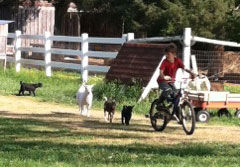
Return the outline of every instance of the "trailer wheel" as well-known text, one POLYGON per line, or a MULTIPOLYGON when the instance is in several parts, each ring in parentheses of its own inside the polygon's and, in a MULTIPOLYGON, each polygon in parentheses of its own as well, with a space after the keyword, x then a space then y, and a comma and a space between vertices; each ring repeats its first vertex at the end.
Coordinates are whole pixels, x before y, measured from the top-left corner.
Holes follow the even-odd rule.
POLYGON ((231 115, 229 111, 228 112, 227 108, 222 108, 218 110, 218 117, 227 116, 225 117, 230 117, 231 115))
POLYGON ((240 110, 237 109, 235 113, 235 116, 238 118, 240 118, 240 110))
POLYGON ((197 121, 202 122, 208 122, 210 118, 210 113, 209 115, 208 111, 205 110, 201 110, 197 112, 197 121))

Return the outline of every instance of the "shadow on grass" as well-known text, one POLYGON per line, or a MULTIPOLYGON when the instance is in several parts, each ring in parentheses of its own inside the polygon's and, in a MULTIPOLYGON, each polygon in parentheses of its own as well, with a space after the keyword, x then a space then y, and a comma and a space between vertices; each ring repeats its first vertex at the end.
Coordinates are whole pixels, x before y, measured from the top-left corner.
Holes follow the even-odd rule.
MULTIPOLYGON (((102 121, 98 118, 93 118, 89 119, 84 117, 77 114, 69 113, 57 112, 55 111, 50 114, 27 114, 11 113, 6 111, 4 112, 0 112, 0 116, 16 118, 22 118, 17 120, 22 123, 19 124, 25 125, 25 121, 29 123, 33 122, 33 126, 49 126, 52 128, 57 128, 60 132, 62 129, 75 130, 78 128, 85 128, 91 130, 87 132, 78 132, 84 135, 89 135, 97 137, 102 137, 107 139, 112 138, 117 138, 121 139, 128 138, 142 139, 147 138, 140 133, 150 133, 149 135, 154 132, 161 133, 154 131, 149 122, 149 125, 145 124, 132 123, 132 124, 128 126, 120 124, 121 120, 119 119, 115 119, 116 122, 111 124, 107 122, 102 121), (121 134, 111 131, 116 130, 124 132, 131 132, 126 134, 121 134), (98 132, 102 129, 105 133, 98 132), (93 130, 98 130, 97 132, 93 130), (42 123, 39 125, 37 124, 42 123)), ((165 129, 169 132, 167 133, 171 133, 183 127, 177 126, 169 126, 165 129)), ((57 132, 53 133, 57 135, 57 132)))
MULTIPOLYGON (((151 166, 158 164, 163 164, 173 166, 176 162, 180 163, 187 159, 192 159, 194 165, 195 159, 197 159, 200 164, 200 162, 208 164, 212 161, 218 161, 218 155, 227 159, 231 158, 232 159, 236 158, 239 153, 239 145, 235 151, 231 150, 231 154, 228 154, 228 150, 231 146, 216 148, 215 145, 201 144, 196 144, 182 145, 182 144, 171 146, 150 146, 142 144, 116 145, 81 144, 74 144, 57 142, 41 141, 18 141, 10 140, 7 138, 1 138, 0 154, 2 158, 7 159, 11 161, 15 159, 21 159, 22 162, 40 162, 44 165, 61 162, 65 164, 70 164, 77 167, 80 161, 84 166, 88 166, 100 164, 108 164, 113 163, 116 165, 137 164, 141 166, 148 164, 152 164, 151 166), (208 157, 206 162, 205 157, 208 157)), ((65 137, 66 133, 63 132, 58 134, 65 137)), ((222 162, 225 160, 220 158, 222 162)))
POLYGON ((107 139, 120 139, 135 138, 144 139, 144 136, 137 134, 131 134, 133 133, 126 134, 122 134, 111 132, 109 132, 110 128, 115 129, 111 126, 115 126, 106 123, 97 121, 97 120, 93 121, 83 120, 81 116, 75 116, 75 114, 62 113, 48 114, 16 114, 4 112, 0 112, 0 115, 6 117, 13 117, 11 118, 0 118, 0 125, 2 125, 0 132, 5 135, 11 135, 15 136, 15 134, 22 138, 29 137, 33 137, 37 138, 42 137, 61 137, 66 136, 75 138, 80 137, 78 138, 83 138, 87 137, 89 140, 89 135, 93 138, 99 138, 101 137, 107 139), (65 119, 64 121, 53 121, 58 118, 65 119), (51 120, 45 119, 47 120, 39 120, 39 118, 51 118, 51 120), (79 131, 75 130, 80 128, 84 128, 87 130, 79 131), (71 116, 73 116, 75 120, 70 120, 71 116), (93 131, 100 129, 105 131, 93 131), (79 117, 80 121, 77 120, 79 117))
MULTIPOLYGON (((80 145, 71 144, 57 143, 41 141, 15 141, 1 140, 0 152, 5 154, 11 155, 12 159, 17 159, 21 158, 22 161, 42 161, 46 163, 53 162, 63 162, 69 164, 74 164, 80 161, 85 164, 107 164, 113 162, 116 164, 126 164, 130 162, 144 165, 146 162, 153 163, 159 163, 159 161, 163 161, 165 156, 170 157, 165 159, 165 163, 169 163, 168 159, 179 157, 183 158, 190 157, 194 157, 199 158, 209 156, 207 157, 215 156, 215 152, 213 147, 201 145, 192 146, 185 146, 179 145, 172 147, 152 147, 144 145, 140 145, 134 144, 121 146, 107 145, 101 145, 79 144, 80 145), (138 156, 131 160, 131 155, 136 155, 138 156), (109 158, 111 155, 114 159, 109 158)), ((3 155, 0 157, 5 158, 5 156, 3 155)))
MULTIPOLYGON (((66 143, 66 140, 72 140, 73 138, 78 138, 83 140, 87 140, 91 139, 92 133, 76 133, 66 129, 56 129, 52 131, 44 131, 32 129, 28 127, 42 126, 47 129, 50 125, 55 128, 58 123, 49 123, 36 120, 5 118, 0 118, 0 134, 1 132, 0 141, 1 142, 0 151, 1 157, 4 157, 5 153, 13 158, 25 160, 44 161, 50 157, 52 157, 51 161, 57 161, 55 162, 63 161, 66 163, 76 163, 79 161, 87 163, 105 163, 113 160, 107 158, 112 155, 121 157, 114 160, 117 163, 126 163, 132 160, 129 158, 133 153, 139 156, 138 162, 144 161, 141 157, 147 157, 150 153, 152 157, 158 157, 168 155, 184 157, 187 156, 210 156, 214 155, 213 148, 206 146, 189 145, 189 146, 180 145, 172 147, 156 147, 139 144, 122 145, 118 146, 112 145, 84 144, 78 144, 66 143), (61 138, 65 139, 63 143, 61 138), (46 141, 52 138, 53 140, 46 141), (94 157, 90 154, 96 155, 94 157)), ((151 160, 155 162, 155 158, 151 160)))
MULTIPOLYGON (((51 163, 58 163, 60 162, 78 167, 80 163, 86 166, 90 164, 94 165, 99 164, 107 164, 112 163, 120 165, 129 164, 130 163, 143 165, 147 163, 151 164, 166 163, 172 163, 176 162, 176 157, 181 158, 179 159, 194 157, 200 159, 208 157, 216 158, 217 155, 232 157, 240 154, 240 146, 227 146, 212 144, 181 144, 170 146, 153 146, 145 144, 111 145, 107 144, 103 145, 98 144, 97 142, 96 138, 101 137, 108 139, 109 138, 117 138, 121 139, 128 138, 140 138, 145 139, 141 136, 135 136, 135 134, 119 135, 99 133, 93 130, 96 129, 106 129, 110 128, 121 129, 122 125, 115 123, 114 126, 94 120, 86 120, 82 122, 78 122, 80 128, 92 124, 91 131, 83 132, 72 131, 71 127, 74 123, 70 124, 63 122, 39 120, 35 119, 10 118, 0 117, 0 163, 2 159, 6 159, 10 162, 13 160, 21 160, 21 166, 29 161, 39 162, 43 165, 51 165, 51 163), (87 144, 85 142, 92 140, 93 138, 96 142, 87 144)), ((134 127, 128 127, 132 131, 134 131, 136 127, 140 129, 146 126, 142 125, 134 127)), ((56 113, 52 115, 73 116, 72 114, 62 114, 56 113)), ((1 112, 1 115, 10 116, 10 114, 5 112, 1 112)))
POLYGON ((115 119, 115 122, 111 123, 105 122, 103 122, 99 120, 92 120, 88 119, 90 120, 84 120, 82 126, 87 128, 96 129, 107 129, 127 131, 142 132, 152 132, 152 129, 151 131, 150 126, 142 124, 132 124, 128 126, 124 125, 123 126, 120 122, 120 119, 115 119))

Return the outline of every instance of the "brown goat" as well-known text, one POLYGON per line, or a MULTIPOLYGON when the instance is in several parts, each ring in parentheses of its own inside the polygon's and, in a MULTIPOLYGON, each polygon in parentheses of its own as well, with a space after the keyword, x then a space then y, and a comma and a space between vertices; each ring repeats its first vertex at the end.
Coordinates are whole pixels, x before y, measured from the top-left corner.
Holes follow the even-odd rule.
POLYGON ((112 123, 115 111, 116 104, 115 100, 114 100, 109 99, 108 101, 107 97, 104 97, 105 101, 104 106, 104 117, 105 121, 110 121, 110 123, 112 123))

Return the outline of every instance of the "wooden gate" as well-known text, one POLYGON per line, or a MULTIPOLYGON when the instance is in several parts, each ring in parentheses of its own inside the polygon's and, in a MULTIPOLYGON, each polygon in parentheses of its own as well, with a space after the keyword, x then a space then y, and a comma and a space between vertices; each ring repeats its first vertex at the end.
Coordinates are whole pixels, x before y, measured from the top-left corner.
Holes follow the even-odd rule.
MULTIPOLYGON (((55 18, 55 7, 46 7, 42 6, 38 7, 25 7, 19 6, 18 10, 17 11, 13 10, 6 10, 5 6, 1 7, 0 8, 0 19, 14 20, 14 24, 10 25, 9 28, 9 32, 14 32, 17 30, 21 30, 23 34, 36 35, 42 35, 46 32, 50 32, 53 36, 54 34, 55 18)), ((42 44, 42 41, 38 40, 23 40, 22 42, 22 46, 26 46, 42 44)))
MULTIPOLYGON (((18 11, 15 15, 14 19, 15 21, 14 26, 14 30, 21 30, 23 34, 36 35, 44 35, 45 32, 49 32, 53 35, 54 34, 55 14, 55 8, 53 7, 19 7, 18 11)), ((38 40, 23 40, 23 46, 26 46, 43 44, 42 41, 38 40)))

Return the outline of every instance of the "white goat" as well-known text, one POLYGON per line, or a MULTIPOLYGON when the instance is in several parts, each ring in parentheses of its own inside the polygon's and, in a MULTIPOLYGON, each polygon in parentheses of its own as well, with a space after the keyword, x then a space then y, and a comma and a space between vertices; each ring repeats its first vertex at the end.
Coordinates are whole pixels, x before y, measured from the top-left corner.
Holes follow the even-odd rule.
POLYGON ((200 75, 200 77, 198 77, 195 79, 196 83, 196 86, 197 90, 201 91, 199 90, 205 90, 210 91, 211 87, 210 81, 209 81, 208 77, 204 75, 200 75))
POLYGON ((79 106, 79 110, 81 115, 87 116, 90 117, 90 109, 92 105, 93 94, 92 93, 92 89, 94 85, 87 85, 83 83, 80 87, 76 95, 76 99, 79 106))
POLYGON ((211 85, 209 79, 208 80, 207 76, 201 75, 197 77, 192 81, 190 81, 190 85, 193 87, 194 87, 195 90, 202 91, 210 91, 211 87, 211 85))

